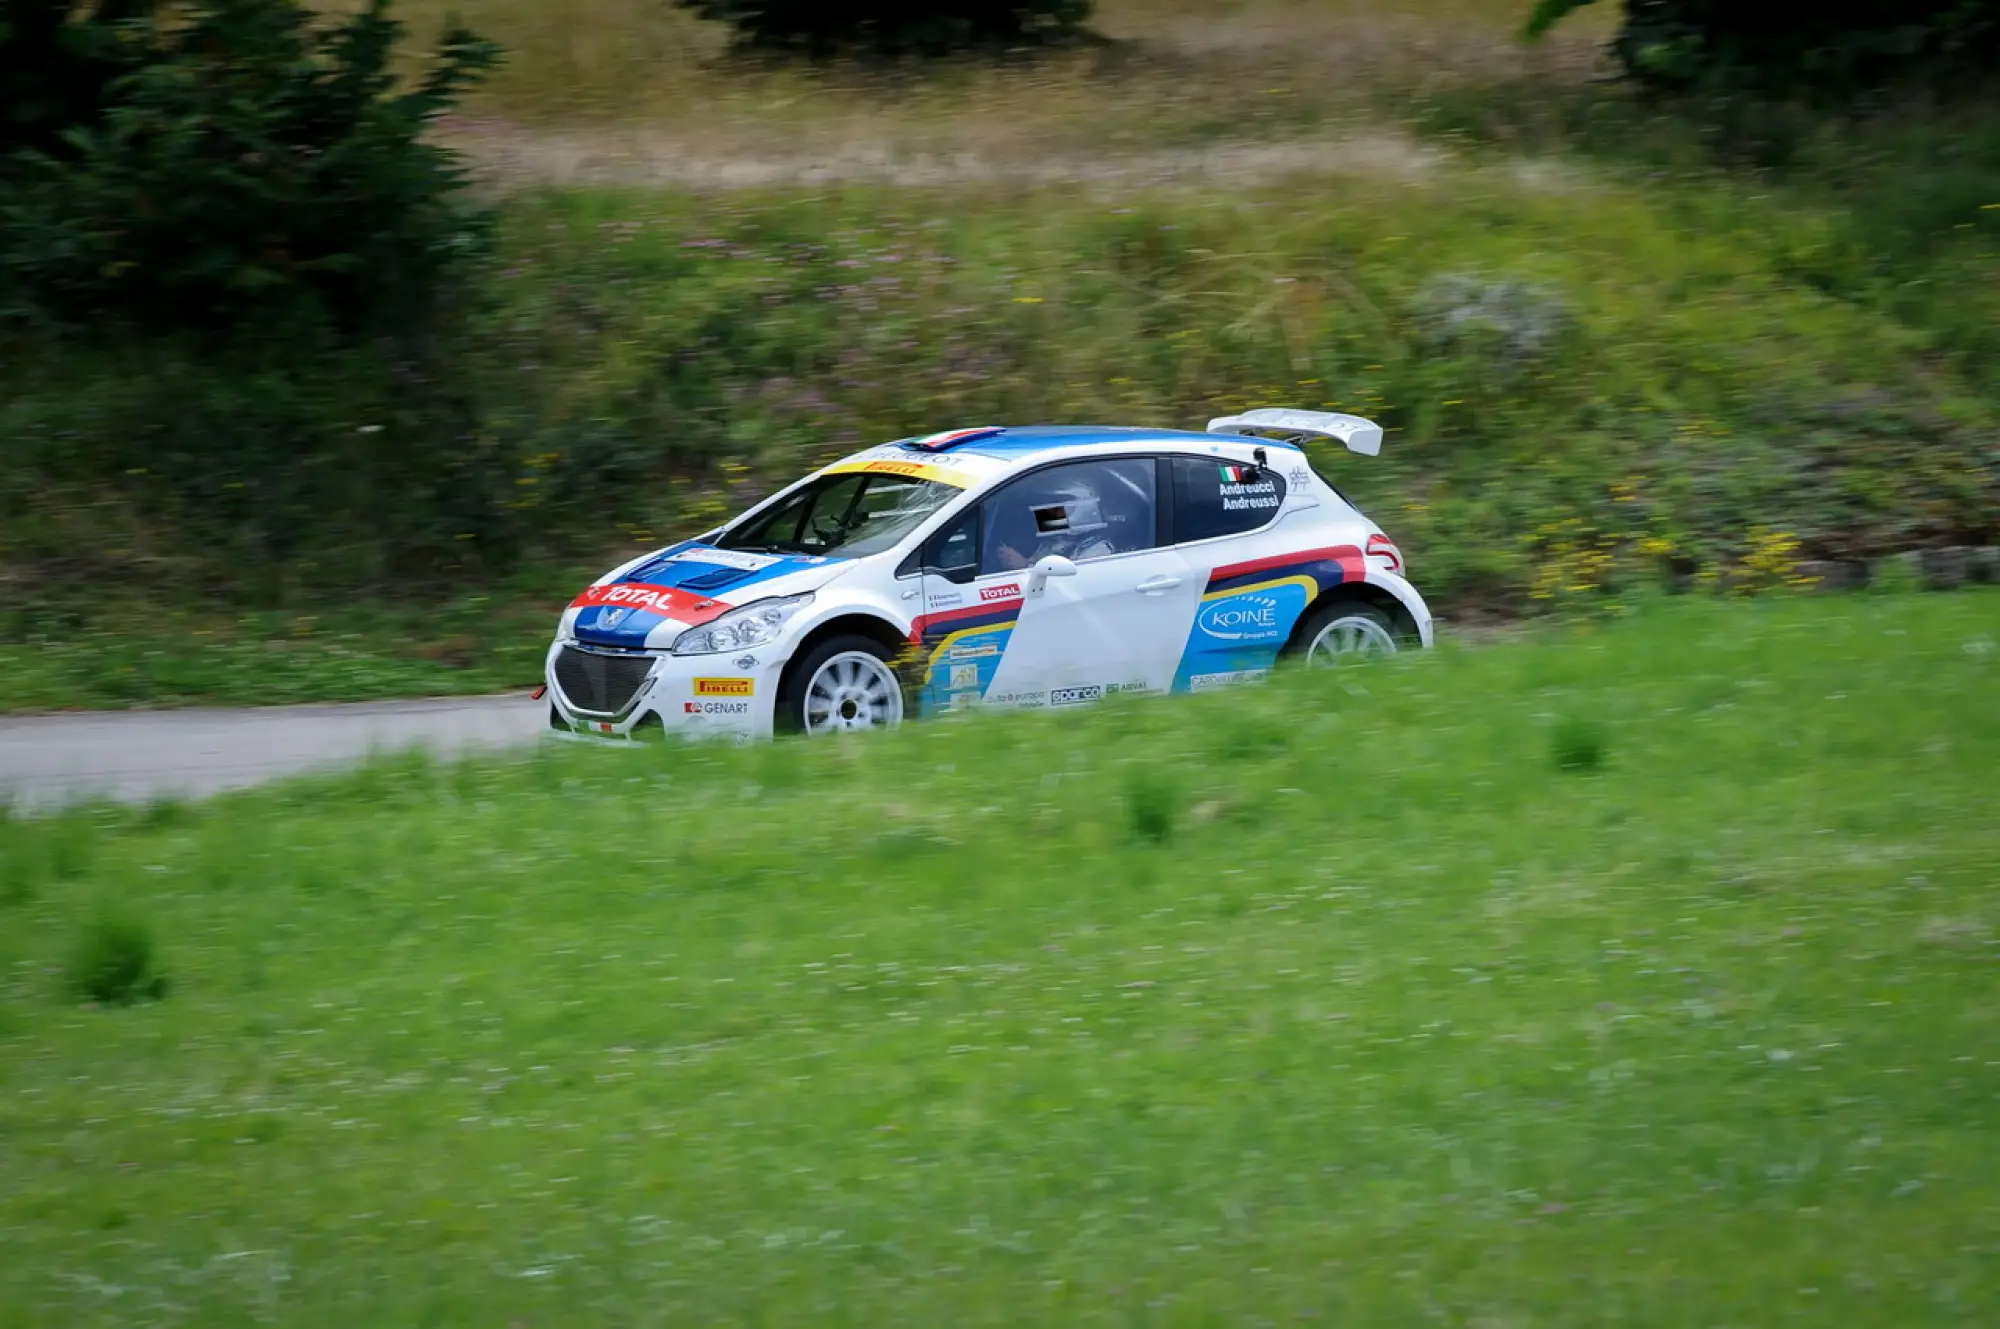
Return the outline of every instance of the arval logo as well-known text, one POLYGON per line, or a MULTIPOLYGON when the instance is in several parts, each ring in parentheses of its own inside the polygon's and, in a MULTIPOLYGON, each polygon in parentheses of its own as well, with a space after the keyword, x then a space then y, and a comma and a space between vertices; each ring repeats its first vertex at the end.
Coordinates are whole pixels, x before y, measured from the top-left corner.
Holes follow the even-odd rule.
POLYGON ((1205 606, 1199 617, 1200 629, 1210 637, 1222 640, 1239 641, 1274 639, 1283 635, 1284 628, 1279 619, 1278 602, 1272 597, 1260 595, 1244 595, 1221 600, 1205 606))
POLYGON ((629 608, 619 607, 610 607, 600 611, 597 626, 603 630, 615 629, 629 617, 632 612, 629 608))

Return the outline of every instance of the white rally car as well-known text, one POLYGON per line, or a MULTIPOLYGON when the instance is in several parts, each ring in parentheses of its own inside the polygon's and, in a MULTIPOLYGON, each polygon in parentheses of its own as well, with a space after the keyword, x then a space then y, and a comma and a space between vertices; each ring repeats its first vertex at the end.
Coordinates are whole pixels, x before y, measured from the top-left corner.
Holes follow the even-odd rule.
POLYGON ((1063 708, 1117 692, 1194 692, 1260 677, 1288 654, 1312 663, 1432 644, 1433 619, 1389 537, 1311 468, 1299 442, 1321 436, 1375 456, 1383 431, 1357 416, 1269 408, 1211 421, 1206 433, 1101 427, 975 428, 906 440, 847 456, 783 490, 721 528, 630 561, 587 589, 564 612, 546 663, 551 728, 566 734, 630 739, 649 727, 748 738, 792 730, 812 734, 897 724, 907 716, 976 705, 1063 708))

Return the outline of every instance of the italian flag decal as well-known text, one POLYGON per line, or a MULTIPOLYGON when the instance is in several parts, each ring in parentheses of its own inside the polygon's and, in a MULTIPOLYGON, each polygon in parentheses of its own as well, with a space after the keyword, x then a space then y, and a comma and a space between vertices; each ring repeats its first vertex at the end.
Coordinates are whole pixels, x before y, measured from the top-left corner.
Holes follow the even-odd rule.
POLYGON ((1249 467, 1231 464, 1224 464, 1219 467, 1223 483, 1247 483, 1253 475, 1253 469, 1249 467))

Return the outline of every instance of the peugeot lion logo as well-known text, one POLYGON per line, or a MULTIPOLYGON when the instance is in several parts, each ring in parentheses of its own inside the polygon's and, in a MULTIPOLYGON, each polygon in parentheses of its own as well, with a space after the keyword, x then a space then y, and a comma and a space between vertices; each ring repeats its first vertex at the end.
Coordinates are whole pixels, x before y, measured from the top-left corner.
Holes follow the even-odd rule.
POLYGON ((620 607, 606 608, 601 612, 598 623, 599 628, 607 630, 616 628, 620 624, 633 612, 628 608, 620 607))

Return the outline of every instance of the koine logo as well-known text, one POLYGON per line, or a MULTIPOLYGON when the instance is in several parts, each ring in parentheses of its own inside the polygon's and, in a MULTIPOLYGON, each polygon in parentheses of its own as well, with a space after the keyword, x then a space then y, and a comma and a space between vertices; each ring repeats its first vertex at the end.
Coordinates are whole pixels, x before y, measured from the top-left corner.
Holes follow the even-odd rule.
POLYGON ((1201 630, 1212 638, 1231 641, 1260 641, 1281 638, 1286 630, 1280 619, 1278 601, 1273 597, 1262 595, 1243 595, 1219 600, 1204 606, 1198 620, 1201 630))

